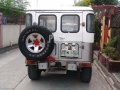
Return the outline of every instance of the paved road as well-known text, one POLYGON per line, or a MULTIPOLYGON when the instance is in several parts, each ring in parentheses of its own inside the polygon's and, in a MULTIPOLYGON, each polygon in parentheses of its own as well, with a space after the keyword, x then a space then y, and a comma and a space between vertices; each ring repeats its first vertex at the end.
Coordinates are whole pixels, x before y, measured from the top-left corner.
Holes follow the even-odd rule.
POLYGON ((76 75, 73 75, 69 76, 69 77, 64 74, 50 74, 42 73, 42 78, 40 80, 36 81, 32 81, 28 78, 27 73, 27 68, 25 67, 24 58, 21 54, 19 50, 17 49, 10 51, 3 54, 0 54, 0 90, 112 90, 109 85, 105 80, 104 78, 96 67, 97 66, 93 65, 93 74, 91 82, 89 84, 81 83, 76 75))

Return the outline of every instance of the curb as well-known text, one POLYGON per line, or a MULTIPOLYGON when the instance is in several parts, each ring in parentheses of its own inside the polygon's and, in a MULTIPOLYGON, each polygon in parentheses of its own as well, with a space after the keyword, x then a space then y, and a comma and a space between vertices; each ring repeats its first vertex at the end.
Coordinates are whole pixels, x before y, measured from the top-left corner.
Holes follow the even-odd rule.
POLYGON ((120 84, 120 79, 118 79, 116 75, 113 73, 113 75, 120 84))
POLYGON ((16 44, 14 45, 2 48, 0 48, 0 54, 4 53, 13 49, 19 48, 18 47, 18 45, 16 44))
POLYGON ((106 68, 101 64, 97 58, 99 57, 97 55, 94 51, 95 58, 95 62, 94 62, 96 67, 98 68, 104 77, 107 82, 109 83, 110 87, 114 90, 119 90, 120 88, 120 80, 118 80, 118 78, 114 75, 116 74, 108 72, 106 68))
POLYGON ((112 89, 113 90, 119 90, 117 89, 116 89, 115 85, 113 84, 115 84, 113 80, 110 76, 105 73, 105 72, 98 63, 96 60, 94 63, 95 65, 98 69, 104 78, 112 89))

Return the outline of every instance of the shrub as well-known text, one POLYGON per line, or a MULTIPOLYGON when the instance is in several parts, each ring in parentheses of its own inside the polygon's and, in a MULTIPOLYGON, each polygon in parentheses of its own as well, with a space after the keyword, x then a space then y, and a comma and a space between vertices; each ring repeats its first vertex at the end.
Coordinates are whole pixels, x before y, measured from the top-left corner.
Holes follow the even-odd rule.
POLYGON ((109 42, 105 48, 103 49, 103 53, 104 53, 108 56, 114 60, 120 60, 120 54, 118 50, 116 49, 118 38, 117 36, 115 37, 109 41, 109 42))
POLYGON ((115 47, 116 49, 117 45, 118 37, 117 36, 115 37, 109 41, 110 42, 106 45, 110 47, 115 47))
POLYGON ((95 23, 95 37, 94 35, 95 41, 93 42, 98 43, 100 42, 101 30, 101 24, 96 18, 95 23))
POLYGON ((108 56, 114 60, 119 60, 120 59, 120 55, 116 48, 107 46, 103 51, 103 53, 104 53, 108 56))

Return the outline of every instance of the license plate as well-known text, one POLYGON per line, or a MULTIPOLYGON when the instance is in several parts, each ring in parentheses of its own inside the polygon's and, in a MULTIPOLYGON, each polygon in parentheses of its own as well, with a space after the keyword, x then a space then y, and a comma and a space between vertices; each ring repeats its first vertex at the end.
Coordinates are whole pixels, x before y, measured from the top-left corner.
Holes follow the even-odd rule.
POLYGON ((48 69, 48 63, 39 63, 38 66, 39 69, 48 69))
POLYGON ((66 57, 78 57, 78 52, 75 50, 67 50, 63 49, 61 53, 61 56, 66 57))

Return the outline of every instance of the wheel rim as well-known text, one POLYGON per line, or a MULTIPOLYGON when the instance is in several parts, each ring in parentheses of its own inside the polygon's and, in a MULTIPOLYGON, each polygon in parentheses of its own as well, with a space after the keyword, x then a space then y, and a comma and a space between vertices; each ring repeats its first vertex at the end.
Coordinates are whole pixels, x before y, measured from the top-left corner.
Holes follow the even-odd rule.
POLYGON ((45 40, 43 36, 41 34, 37 33, 33 33, 29 35, 28 36, 26 39, 26 46, 29 51, 33 53, 38 53, 42 51, 45 47, 45 40))

